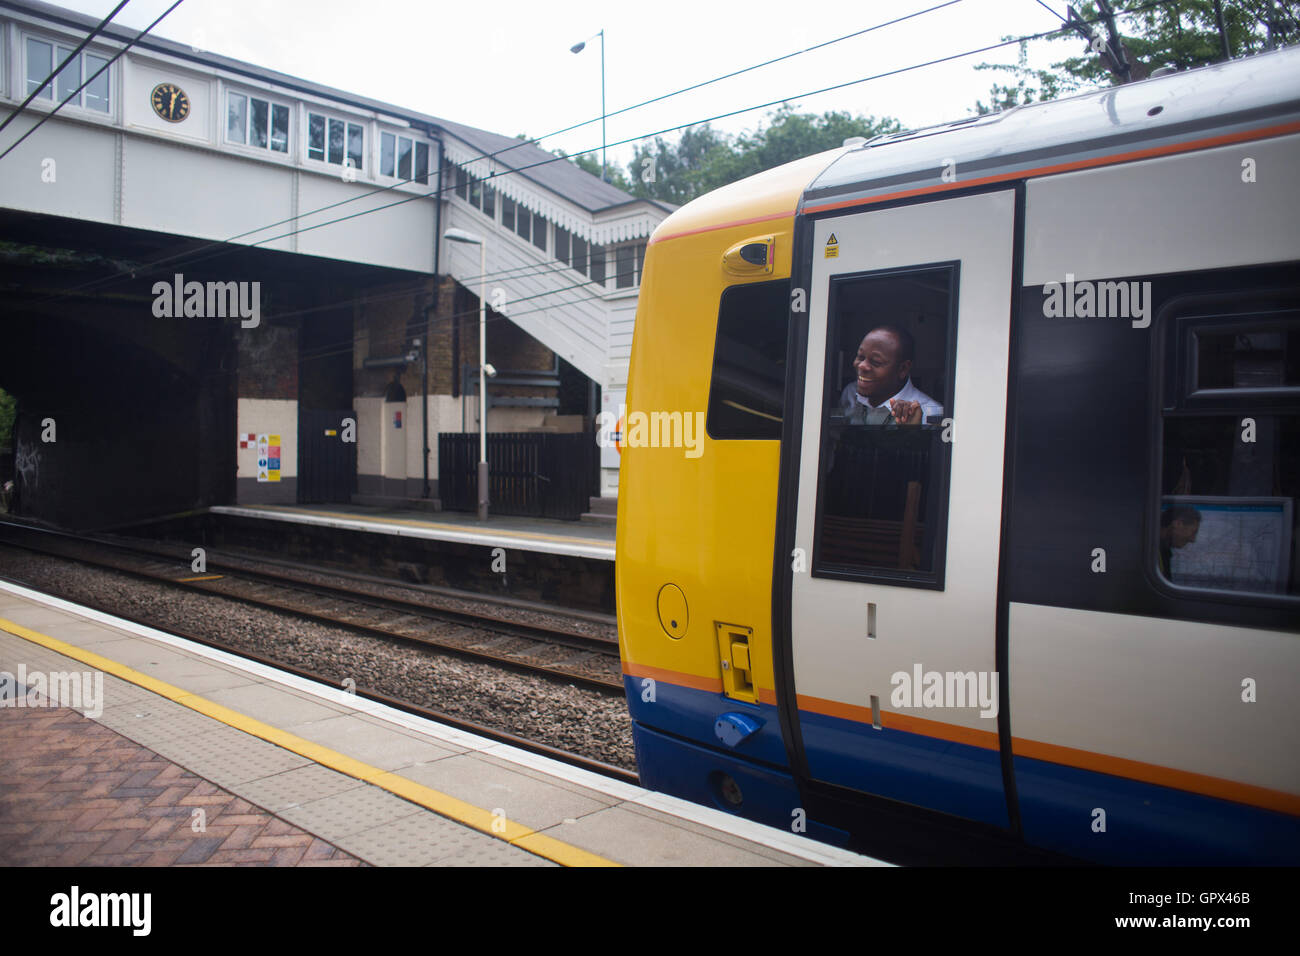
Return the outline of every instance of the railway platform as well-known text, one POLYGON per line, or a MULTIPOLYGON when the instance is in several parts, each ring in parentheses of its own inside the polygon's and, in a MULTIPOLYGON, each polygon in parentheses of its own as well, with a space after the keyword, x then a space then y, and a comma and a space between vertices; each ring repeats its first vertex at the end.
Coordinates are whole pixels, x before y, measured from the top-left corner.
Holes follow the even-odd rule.
POLYGON ((615 530, 613 525, 589 524, 551 519, 491 515, 481 523, 475 515, 456 512, 427 513, 348 504, 302 505, 268 505, 216 506, 210 509, 212 514, 294 524, 471 545, 511 548, 526 551, 614 562, 615 530))
POLYGON ((469 733, 7 582, 0 582, 0 832, 8 863, 379 865, 551 866, 666 865, 776 866, 881 865, 878 861, 685 802, 469 733))

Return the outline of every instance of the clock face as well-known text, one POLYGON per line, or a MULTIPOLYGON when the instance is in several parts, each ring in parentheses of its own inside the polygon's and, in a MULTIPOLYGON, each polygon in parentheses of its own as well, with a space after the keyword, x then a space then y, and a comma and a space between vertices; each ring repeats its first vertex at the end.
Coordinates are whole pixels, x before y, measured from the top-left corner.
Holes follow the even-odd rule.
POLYGON ((174 123, 178 123, 184 120, 189 114, 191 105, 188 97, 180 87, 172 83, 162 83, 155 87, 151 95, 151 101, 154 111, 163 119, 174 123))

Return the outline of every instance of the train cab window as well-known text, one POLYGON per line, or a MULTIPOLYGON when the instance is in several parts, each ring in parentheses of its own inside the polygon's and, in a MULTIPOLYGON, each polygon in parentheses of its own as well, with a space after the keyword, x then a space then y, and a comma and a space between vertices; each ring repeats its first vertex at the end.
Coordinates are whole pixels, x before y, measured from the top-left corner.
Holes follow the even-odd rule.
POLYGON ((1300 599, 1300 569, 1297 554, 1300 484, 1300 296, 1262 293, 1228 313, 1193 300, 1176 307, 1165 319, 1160 483, 1156 519, 1152 521, 1154 563, 1161 578, 1175 588, 1230 592, 1250 601, 1262 596, 1284 601, 1300 599))
POLYGON ((943 584, 956 332, 957 264, 836 277, 830 291, 818 504, 813 573, 819 576, 880 579, 890 583, 942 589, 943 584))
POLYGON ((724 291, 721 299, 705 428, 712 439, 780 439, 783 413, 790 289, 789 279, 733 286, 724 291))

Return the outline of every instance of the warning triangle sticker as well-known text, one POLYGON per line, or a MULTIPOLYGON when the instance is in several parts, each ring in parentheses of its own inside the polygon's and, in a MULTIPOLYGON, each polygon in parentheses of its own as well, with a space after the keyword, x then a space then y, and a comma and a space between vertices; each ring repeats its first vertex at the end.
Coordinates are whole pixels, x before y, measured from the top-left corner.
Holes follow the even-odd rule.
POLYGON ((838 242, 834 234, 832 233, 827 241, 826 245, 837 245, 838 242))

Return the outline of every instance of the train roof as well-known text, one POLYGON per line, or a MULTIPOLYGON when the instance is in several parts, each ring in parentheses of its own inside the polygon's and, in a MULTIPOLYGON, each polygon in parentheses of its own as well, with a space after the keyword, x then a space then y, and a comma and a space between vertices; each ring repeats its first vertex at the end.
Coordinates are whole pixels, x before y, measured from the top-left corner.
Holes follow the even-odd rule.
POLYGON ((1206 146, 1300 130, 1300 47, 1292 47, 1233 61, 923 129, 879 136, 861 145, 845 149, 805 188, 800 210, 807 211, 1006 179, 1084 167, 1139 152, 1146 156, 1175 151, 1193 142, 1206 146))
POLYGON ((763 223, 792 215, 1008 180, 1265 136, 1300 132, 1300 47, 1291 47, 1233 61, 921 129, 882 135, 866 142, 817 154, 725 186, 685 205, 657 227, 652 242, 735 225, 763 223))

